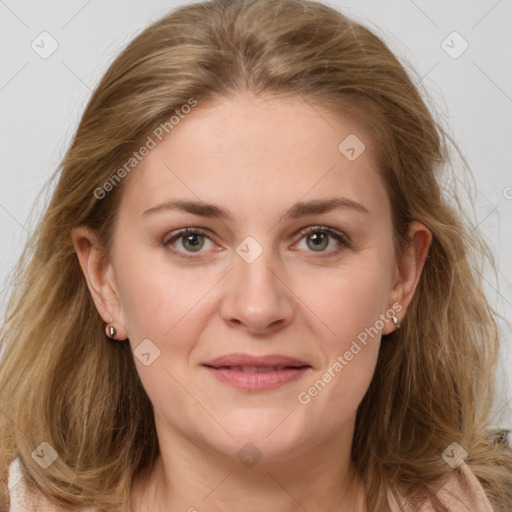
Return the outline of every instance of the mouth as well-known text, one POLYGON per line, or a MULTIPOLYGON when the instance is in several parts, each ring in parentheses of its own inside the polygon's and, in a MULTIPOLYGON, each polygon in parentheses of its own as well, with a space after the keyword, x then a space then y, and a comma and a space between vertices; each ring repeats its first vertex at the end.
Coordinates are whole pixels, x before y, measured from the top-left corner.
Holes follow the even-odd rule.
POLYGON ((293 370, 302 368, 311 367, 309 365, 295 366, 269 366, 265 367, 261 366, 222 366, 216 367, 214 366, 204 365, 210 368, 216 369, 229 370, 238 372, 249 373, 267 373, 280 371, 285 370, 293 370))
POLYGON ((202 364, 218 381, 235 388, 246 391, 266 391, 278 388, 299 379, 312 370, 312 366, 300 360, 284 356, 274 355, 255 357, 242 354, 233 354, 202 364))

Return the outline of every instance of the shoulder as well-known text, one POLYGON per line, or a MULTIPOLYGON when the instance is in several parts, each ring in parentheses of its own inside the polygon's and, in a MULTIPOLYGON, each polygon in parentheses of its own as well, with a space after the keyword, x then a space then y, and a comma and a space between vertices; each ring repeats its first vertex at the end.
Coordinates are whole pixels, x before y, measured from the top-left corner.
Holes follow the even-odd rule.
MULTIPOLYGON (((49 503, 45 497, 41 495, 35 495, 29 492, 24 478, 21 472, 19 459, 14 459, 9 466, 8 489, 9 487, 10 505, 9 512, 63 512, 62 510, 49 503)), ((89 509, 84 509, 84 512, 93 512, 89 509)))
MULTIPOLYGON (((447 508, 449 512, 495 512, 481 484, 468 465, 464 462, 459 468, 455 469, 447 482, 436 492, 435 497, 447 508)), ((390 494, 391 508, 392 512, 413 512, 410 508, 405 505, 398 504, 390 494)), ((417 512, 432 512, 433 510, 430 505, 425 505, 417 512)))

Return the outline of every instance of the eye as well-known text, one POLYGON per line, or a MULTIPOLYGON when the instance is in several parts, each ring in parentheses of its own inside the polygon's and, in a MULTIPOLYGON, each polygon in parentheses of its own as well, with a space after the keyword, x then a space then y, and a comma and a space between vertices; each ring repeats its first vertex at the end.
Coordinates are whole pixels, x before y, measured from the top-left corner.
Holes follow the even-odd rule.
POLYGON ((198 253, 205 246, 204 239, 209 238, 206 231, 199 228, 184 228, 176 233, 174 236, 164 241, 164 246, 166 247, 174 254, 185 259, 194 259, 198 257, 194 255, 186 255, 182 252, 173 248, 175 241, 180 240, 181 245, 187 253, 190 248, 191 253, 198 253))
MULTIPOLYGON (((322 253, 327 252, 327 256, 337 255, 344 248, 350 246, 348 237, 341 232, 325 226, 311 226, 300 231, 301 240, 306 239, 307 248, 313 248, 311 252, 322 253), (338 246, 335 250, 325 251, 326 247, 330 246, 330 238, 336 239, 338 246)), ((199 258, 201 250, 205 245, 205 239, 211 240, 207 231, 200 228, 183 228, 162 243, 173 254, 181 258, 191 260, 199 258), (175 248, 175 243, 179 241, 183 250, 175 248)))
POLYGON ((308 248, 312 248, 312 252, 322 253, 327 252, 328 256, 337 254, 346 247, 350 246, 348 237, 342 233, 326 226, 313 226, 305 229, 300 232, 301 238, 306 240, 306 245, 308 248), (338 244, 338 248, 328 251, 324 249, 330 245, 330 238, 334 238, 338 244))

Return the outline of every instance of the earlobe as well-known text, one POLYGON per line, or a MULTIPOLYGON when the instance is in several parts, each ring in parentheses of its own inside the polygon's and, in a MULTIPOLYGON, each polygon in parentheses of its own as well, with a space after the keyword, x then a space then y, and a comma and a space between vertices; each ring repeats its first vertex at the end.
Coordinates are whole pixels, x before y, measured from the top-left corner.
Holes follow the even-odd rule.
POLYGON ((126 339, 128 334, 125 328, 124 315, 111 263, 105 256, 95 231, 86 226, 78 226, 72 230, 72 238, 75 250, 90 293, 99 314, 108 325, 114 324, 119 339, 126 339))

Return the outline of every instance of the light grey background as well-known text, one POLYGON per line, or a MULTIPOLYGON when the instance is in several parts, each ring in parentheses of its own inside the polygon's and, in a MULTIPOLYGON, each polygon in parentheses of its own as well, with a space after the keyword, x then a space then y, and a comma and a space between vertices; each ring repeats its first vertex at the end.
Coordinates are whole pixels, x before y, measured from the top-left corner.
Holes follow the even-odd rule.
MULTIPOLYGON (((0 309, 3 309, 9 274, 34 223, 34 219, 44 206, 44 197, 34 206, 38 194, 61 160, 92 90, 115 56, 139 31, 169 10, 187 2, 156 0, 108 0, 0 0, 0 139, 2 159, 0 169, 0 233, 2 244, 0 255, 0 309), (59 45, 48 57, 53 45, 59 45)), ((510 52, 512 48, 512 0, 441 0, 333 1, 331 5, 358 19, 382 36, 411 72, 418 84, 425 87, 431 105, 457 142, 476 177, 473 205, 475 209, 473 225, 484 231, 496 257, 498 280, 489 271, 485 276, 489 297, 496 309, 507 319, 512 318, 512 168, 510 152, 512 144, 512 76, 510 52)), ((511 326, 501 322, 504 340, 495 421, 495 425, 512 428, 512 365, 511 326)))

